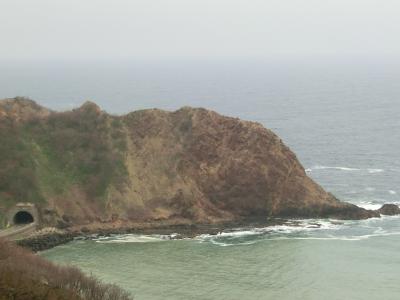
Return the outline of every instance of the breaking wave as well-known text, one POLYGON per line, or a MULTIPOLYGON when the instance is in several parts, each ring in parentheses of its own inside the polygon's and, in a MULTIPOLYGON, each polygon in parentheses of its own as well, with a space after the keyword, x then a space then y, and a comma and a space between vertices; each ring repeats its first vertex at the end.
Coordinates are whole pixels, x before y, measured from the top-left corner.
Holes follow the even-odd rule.
POLYGON ((164 235, 153 235, 133 234, 123 234, 119 235, 113 235, 105 237, 97 237, 93 239, 95 242, 100 243, 139 243, 158 242, 170 240, 174 239, 177 235, 178 234, 164 235))
MULTIPOLYGON (((400 216, 383 216, 380 218, 372 218, 367 220, 355 221, 346 221, 330 219, 317 219, 289 220, 282 224, 273 226, 261 227, 238 228, 222 231, 215 234, 201 234, 193 238, 184 238, 178 234, 164 235, 154 235, 132 234, 115 235, 107 237, 98 237, 91 239, 98 243, 146 243, 182 240, 209 244, 222 247, 235 246, 247 246, 266 241, 285 240, 329 240, 358 241, 376 237, 400 235, 400 216), (392 223, 399 225, 393 228, 392 223)), ((365 202, 363 207, 370 209, 375 209, 380 204, 369 203, 365 202)))
POLYGON ((357 202, 356 205, 365 209, 372 210, 376 210, 382 207, 383 203, 379 203, 371 201, 360 201, 362 202, 357 202))
POLYGON ((385 171, 382 169, 368 169, 368 172, 372 174, 375 173, 380 173, 385 171))
POLYGON ((201 243, 210 243, 214 245, 225 247, 230 246, 239 246, 250 245, 264 241, 285 240, 331 240, 354 241, 358 241, 376 237, 385 236, 400 235, 400 229, 392 231, 384 229, 385 223, 392 220, 400 220, 399 216, 390 217, 387 216, 379 218, 372 218, 367 220, 357 221, 348 221, 311 219, 296 221, 289 221, 285 224, 262 228, 240 229, 225 232, 221 232, 215 235, 205 234, 198 236, 194 239, 201 243))
POLYGON ((359 171, 362 169, 346 167, 338 166, 326 166, 318 165, 311 168, 310 167, 311 171, 314 170, 319 170, 330 169, 346 171, 359 171))
POLYGON ((359 171, 366 172, 370 174, 381 173, 385 171, 386 170, 377 168, 376 169, 370 168, 364 169, 351 167, 341 166, 329 166, 317 165, 315 166, 314 166, 305 170, 308 174, 309 173, 316 170, 329 170, 348 171, 357 172, 359 171))

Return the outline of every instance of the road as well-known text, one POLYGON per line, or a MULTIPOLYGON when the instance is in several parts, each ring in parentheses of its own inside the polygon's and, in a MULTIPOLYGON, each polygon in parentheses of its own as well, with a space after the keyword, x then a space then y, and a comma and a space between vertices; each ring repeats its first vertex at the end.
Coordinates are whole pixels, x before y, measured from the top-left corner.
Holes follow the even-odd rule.
POLYGON ((33 223, 21 225, 16 225, 3 230, 0 230, 0 238, 6 238, 10 240, 17 240, 25 237, 31 234, 36 231, 37 227, 37 225, 34 221, 33 223))

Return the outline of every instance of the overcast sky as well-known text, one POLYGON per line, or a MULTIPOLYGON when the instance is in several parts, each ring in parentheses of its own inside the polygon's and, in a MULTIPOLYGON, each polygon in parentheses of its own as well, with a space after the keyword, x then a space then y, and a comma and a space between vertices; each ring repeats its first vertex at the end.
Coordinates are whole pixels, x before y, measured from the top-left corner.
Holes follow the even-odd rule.
POLYGON ((58 60, 68 61, 109 60, 220 59, 262 59, 310 57, 387 57, 400 58, 400 0, 175 0, 0 0, 0 62, 58 60))

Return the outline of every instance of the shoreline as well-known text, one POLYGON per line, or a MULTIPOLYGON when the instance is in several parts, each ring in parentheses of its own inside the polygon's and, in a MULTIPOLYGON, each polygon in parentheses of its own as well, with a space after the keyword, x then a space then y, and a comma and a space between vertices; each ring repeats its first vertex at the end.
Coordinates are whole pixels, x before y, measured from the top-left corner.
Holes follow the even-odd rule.
MULTIPOLYGON (((56 229, 54 232, 44 230, 43 233, 36 234, 15 241, 18 245, 29 249, 34 252, 47 250, 72 241, 77 238, 89 239, 95 237, 126 234, 167 235, 177 234, 173 239, 192 238, 201 234, 206 234, 215 235, 223 231, 228 231, 243 227, 267 227, 284 224, 289 221, 304 220, 304 218, 276 217, 267 217, 256 216, 232 220, 224 220, 222 219, 207 223, 195 223, 187 219, 174 219, 159 221, 140 222, 142 223, 122 221, 94 223, 83 225, 75 225, 63 230, 56 229)), ((374 211, 379 219, 383 215, 396 215, 400 214, 400 209, 397 205, 391 204, 385 204, 379 209, 374 211)), ((345 219, 335 219, 339 223, 345 219)), ((330 219, 328 216, 319 219, 330 219)))
POLYGON ((24 248, 26 248, 34 252, 38 252, 48 250, 57 246, 65 244, 79 238, 86 239, 90 239, 95 237, 128 234, 163 235, 167 235, 178 234, 173 239, 192 238, 201 234, 206 234, 215 235, 223 231, 227 231, 242 227, 266 227, 284 224, 290 219, 275 218, 271 219, 259 218, 253 218, 236 221, 213 223, 176 223, 170 224, 163 222, 140 223, 135 226, 124 226, 111 228, 103 227, 104 228, 95 227, 91 229, 85 226, 80 226, 72 230, 66 230, 63 232, 57 232, 31 236, 14 241, 16 244, 24 248))

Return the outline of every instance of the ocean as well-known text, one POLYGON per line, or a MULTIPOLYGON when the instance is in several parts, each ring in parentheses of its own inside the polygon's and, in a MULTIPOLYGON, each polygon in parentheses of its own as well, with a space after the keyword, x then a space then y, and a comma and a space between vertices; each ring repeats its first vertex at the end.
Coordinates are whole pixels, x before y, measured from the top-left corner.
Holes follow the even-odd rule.
MULTIPOLYGON (((7 66, 0 73, 0 97, 28 96, 40 104, 56 110, 67 110, 78 106, 86 100, 92 100, 110 113, 123 114, 133 110, 155 107, 170 110, 185 106, 203 107, 214 110, 222 114, 259 122, 276 133, 296 154, 310 176, 338 198, 373 210, 385 203, 400 203, 400 79, 400 66, 388 63, 343 61, 318 63, 296 62, 198 62, 154 63, 41 65, 7 66)), ((55 262, 73 264, 107 282, 115 282, 140 299, 400 299, 400 217, 395 216, 358 221, 341 221, 325 219, 307 220, 290 220, 282 225, 263 228, 240 228, 215 235, 201 235, 191 239, 175 240, 169 236, 119 235, 69 243, 41 253, 45 257, 55 262)))

